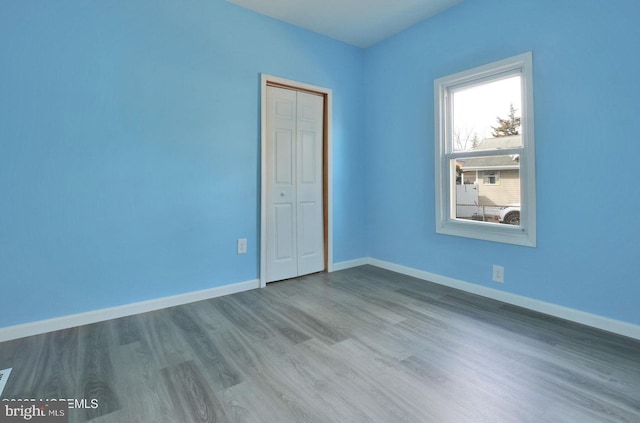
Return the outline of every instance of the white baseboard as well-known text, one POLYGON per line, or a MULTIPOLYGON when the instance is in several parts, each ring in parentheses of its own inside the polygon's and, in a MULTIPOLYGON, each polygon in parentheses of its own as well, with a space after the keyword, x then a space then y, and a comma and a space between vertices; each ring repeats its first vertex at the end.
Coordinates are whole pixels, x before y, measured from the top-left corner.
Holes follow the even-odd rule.
POLYGON ((369 264, 369 258, 360 258, 352 260, 334 263, 330 270, 330 272, 338 271, 369 264))
MULTIPOLYGON (((545 314, 582 324, 614 333, 640 340, 640 326, 625 322, 533 299, 440 275, 372 258, 362 258, 333 264, 332 272, 368 264, 413 277, 475 294, 525 308, 545 314)), ((103 321, 180 305, 259 288, 259 281, 257 279, 204 290, 98 310, 41 321, 0 328, 0 342, 103 321)))
POLYGON ((8 327, 0 328, 0 342, 16 339, 98 322, 171 307, 254 289, 260 287, 257 279, 203 290, 150 300, 76 314, 45 320, 27 323, 8 327))
POLYGON ((367 258, 368 264, 406 275, 482 296, 556 317, 632 338, 640 340, 640 326, 625 322, 542 301, 502 291, 424 271, 372 258, 367 258))

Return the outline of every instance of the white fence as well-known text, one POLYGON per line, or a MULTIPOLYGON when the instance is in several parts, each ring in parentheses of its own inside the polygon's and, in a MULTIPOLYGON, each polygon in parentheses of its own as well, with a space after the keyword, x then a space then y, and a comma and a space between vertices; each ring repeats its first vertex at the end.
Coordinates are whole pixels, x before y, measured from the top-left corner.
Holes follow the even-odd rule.
POLYGON ((465 184, 463 185, 456 185, 456 217, 458 218, 490 221, 497 220, 501 207, 497 206, 479 205, 478 188, 475 184, 465 184))
POLYGON ((456 218, 470 218, 474 215, 480 214, 478 204, 478 186, 471 184, 465 184, 461 185, 456 185, 456 218))

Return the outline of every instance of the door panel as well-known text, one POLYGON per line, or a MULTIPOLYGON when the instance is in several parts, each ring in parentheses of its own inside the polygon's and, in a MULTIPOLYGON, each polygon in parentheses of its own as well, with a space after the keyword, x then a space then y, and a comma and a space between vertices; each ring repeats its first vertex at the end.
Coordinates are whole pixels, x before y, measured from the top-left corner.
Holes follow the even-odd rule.
POLYGON ((273 87, 267 87, 267 173, 269 177, 267 184, 267 249, 266 278, 267 282, 284 279, 324 270, 324 235, 322 170, 324 101, 322 96, 273 87))
POLYGON ((267 281, 281 280, 297 276, 298 271, 297 262, 297 240, 295 234, 297 230, 296 195, 296 171, 295 167, 296 153, 296 91, 267 87, 267 161, 268 165, 267 198, 267 261, 266 265, 267 281))
POLYGON ((314 202, 301 202, 299 205, 300 208, 299 219, 303 222, 299 227, 302 232, 299 237, 301 241, 300 246, 300 257, 306 258, 315 254, 316 252, 317 232, 314 227, 316 222, 317 206, 314 202), (307 230, 309 228, 312 230, 307 230))
POLYGON ((297 113, 300 117, 297 121, 297 141, 298 145, 297 158, 297 175, 299 183, 297 185, 297 231, 298 253, 298 273, 301 275, 320 271, 324 269, 324 244, 323 213, 322 160, 323 114, 324 102, 321 96, 306 93, 298 92, 297 99, 297 113))
POLYGON ((293 234, 294 229, 292 224, 293 220, 293 204, 289 203, 287 204, 277 204, 274 206, 275 214, 275 231, 276 237, 275 244, 276 248, 275 261, 277 262, 290 261, 295 260, 293 245, 295 244, 293 234))
POLYGON ((294 158, 293 149, 293 135, 292 131, 284 130, 277 130, 275 133, 275 161, 274 165, 275 175, 275 183, 279 185, 293 185, 293 162, 294 158))
POLYGON ((316 181, 316 169, 318 157, 317 158, 315 145, 316 144, 315 133, 303 131, 301 134, 302 138, 300 145, 302 150, 300 167, 301 165, 301 183, 307 183, 314 184, 316 181))
POLYGON ((287 120, 291 120, 295 119, 293 113, 295 109, 295 101, 292 103, 290 98, 285 98, 287 99, 275 100, 275 114, 277 118, 283 118, 287 120))

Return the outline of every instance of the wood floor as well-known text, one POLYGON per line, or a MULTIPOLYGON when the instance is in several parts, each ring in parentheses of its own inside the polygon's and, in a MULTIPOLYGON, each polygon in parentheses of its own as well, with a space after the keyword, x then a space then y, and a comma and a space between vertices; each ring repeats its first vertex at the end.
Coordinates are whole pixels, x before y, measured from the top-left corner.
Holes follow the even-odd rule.
POLYGON ((0 369, 14 367, 2 398, 56 398, 99 399, 98 409, 70 409, 70 422, 341 422, 551 422, 555 423, 640 422, 640 342, 560 320, 372 267, 366 266, 328 274, 322 273, 269 285, 263 289, 0 344, 0 369))

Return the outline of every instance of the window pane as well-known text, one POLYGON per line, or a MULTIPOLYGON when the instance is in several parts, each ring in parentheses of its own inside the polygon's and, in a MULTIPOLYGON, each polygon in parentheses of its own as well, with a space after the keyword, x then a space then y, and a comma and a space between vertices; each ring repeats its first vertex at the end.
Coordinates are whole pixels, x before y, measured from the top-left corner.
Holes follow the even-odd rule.
POLYGON ((459 89, 452 90, 453 114, 453 122, 452 147, 453 151, 468 151, 520 147, 521 143, 521 97, 521 75, 515 75, 510 77, 459 89))
POLYGON ((452 196, 455 200, 455 218, 491 222, 499 222, 504 223, 505 213, 514 212, 509 216, 513 218, 517 212, 518 221, 509 222, 519 224, 520 204, 520 166, 519 155, 496 155, 496 156, 461 158, 451 160, 451 166, 455 168, 455 182, 452 181, 452 196))

